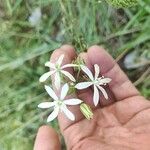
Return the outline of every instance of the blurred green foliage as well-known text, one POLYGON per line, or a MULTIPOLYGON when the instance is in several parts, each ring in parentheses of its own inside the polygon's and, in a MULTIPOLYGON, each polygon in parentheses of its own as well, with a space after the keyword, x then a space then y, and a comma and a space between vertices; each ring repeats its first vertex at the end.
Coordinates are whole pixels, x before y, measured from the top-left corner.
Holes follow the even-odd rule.
POLYGON ((116 7, 122 8, 131 7, 137 4, 137 0, 106 0, 106 1, 116 7))
MULTIPOLYGON (((38 127, 43 124, 46 124, 46 117, 49 112, 44 112, 36 107, 40 102, 49 98, 45 92, 42 85, 38 82, 39 77, 46 71, 44 64, 49 58, 53 50, 65 43, 69 43, 75 46, 77 52, 85 51, 87 47, 96 44, 104 46, 111 54, 115 58, 123 56, 130 51, 135 50, 141 52, 149 49, 150 31, 150 8, 148 4, 148 0, 142 1, 138 0, 138 5, 127 9, 117 9, 108 4, 104 1, 92 0, 30 0, 0 0, 0 80, 0 136, 0 149, 5 150, 28 150, 32 149, 34 140, 38 127), (28 19, 31 14, 38 6, 42 11, 42 17, 39 25, 35 27, 31 26, 28 19)), ((145 97, 150 97, 149 82, 150 81, 148 76, 144 77, 137 86, 145 97)), ((137 75, 137 70, 126 71, 133 82, 134 81, 138 80, 147 68, 147 66, 144 66, 137 75)), ((53 127, 59 130, 57 122, 55 121, 51 123, 53 127)))

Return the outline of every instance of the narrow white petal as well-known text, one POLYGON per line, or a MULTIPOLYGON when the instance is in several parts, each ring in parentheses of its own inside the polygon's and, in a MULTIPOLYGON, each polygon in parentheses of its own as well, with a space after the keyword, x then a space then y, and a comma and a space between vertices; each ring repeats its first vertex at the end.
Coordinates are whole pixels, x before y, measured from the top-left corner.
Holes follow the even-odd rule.
POLYGON ((74 64, 67 64, 63 66, 60 68, 62 69, 70 67, 78 67, 78 65, 74 64))
POLYGON ((51 75, 55 73, 55 71, 48 71, 50 72, 45 73, 40 77, 39 81, 42 82, 46 81, 47 78, 51 76, 51 75))
POLYGON ((73 113, 65 106, 64 105, 61 109, 70 120, 74 121, 75 119, 75 117, 73 113))
POLYGON ((54 83, 56 88, 59 89, 61 84, 61 78, 59 72, 56 72, 55 75, 54 81, 55 79, 54 83))
POLYGON ((59 107, 55 107, 53 112, 48 116, 47 121, 48 122, 49 122, 55 119, 58 115, 59 111, 59 107))
POLYGON ((45 84, 45 88, 47 92, 54 100, 58 100, 58 98, 52 88, 46 85, 45 84))
POLYGON ((82 100, 78 99, 74 99, 76 98, 72 99, 64 100, 64 104, 69 105, 77 105, 83 102, 82 100))
POLYGON ((94 84, 94 93, 93 97, 94 105, 97 106, 99 101, 99 92, 96 86, 94 84))
POLYGON ((53 69, 55 69, 55 64, 54 64, 49 61, 50 62, 46 62, 45 65, 45 66, 49 67, 53 69))
POLYGON ((56 65, 57 63, 60 67, 64 58, 64 54, 62 54, 58 59, 56 63, 56 65))
POLYGON ((104 78, 99 80, 99 85, 106 84, 110 82, 112 80, 109 78, 104 78))
POLYGON ((101 79, 105 81, 105 83, 107 83, 111 82, 112 79, 108 78, 103 78, 105 79, 101 79))
POLYGON ((66 84, 68 83, 64 84, 62 88, 61 93, 60 99, 63 100, 66 96, 68 92, 69 88, 68 84, 66 84))
POLYGON ((68 77, 71 81, 75 82, 76 81, 74 77, 68 72, 63 70, 61 70, 61 73, 68 77))
POLYGON ((81 82, 77 84, 76 83, 75 88, 80 89, 84 89, 92 85, 94 83, 90 82, 81 82))
POLYGON ((97 79, 99 75, 100 71, 100 69, 98 65, 96 64, 94 65, 95 75, 95 79, 97 79))
POLYGON ((101 91, 105 98, 106 99, 108 99, 108 96, 106 91, 103 87, 99 86, 98 87, 100 91, 101 91))
POLYGON ((55 105, 55 103, 53 102, 45 102, 41 103, 37 106, 40 108, 49 108, 55 105))
POLYGON ((94 80, 94 78, 91 71, 88 69, 89 68, 83 65, 81 65, 81 68, 84 73, 92 80, 94 80))

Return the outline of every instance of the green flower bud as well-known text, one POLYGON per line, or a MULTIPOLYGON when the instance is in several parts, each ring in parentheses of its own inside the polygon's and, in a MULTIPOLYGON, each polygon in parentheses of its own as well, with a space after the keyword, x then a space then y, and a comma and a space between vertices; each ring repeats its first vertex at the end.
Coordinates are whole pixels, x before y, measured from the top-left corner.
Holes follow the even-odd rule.
POLYGON ((89 120, 93 118, 93 113, 89 105, 88 105, 84 103, 80 104, 80 109, 83 115, 89 120))

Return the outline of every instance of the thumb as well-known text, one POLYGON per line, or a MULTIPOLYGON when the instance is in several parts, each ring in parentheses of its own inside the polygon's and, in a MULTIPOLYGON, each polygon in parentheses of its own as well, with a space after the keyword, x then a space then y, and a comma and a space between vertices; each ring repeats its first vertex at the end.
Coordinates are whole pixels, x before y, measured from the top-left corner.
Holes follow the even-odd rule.
POLYGON ((60 150, 60 146, 61 148, 59 138, 57 134, 54 129, 48 126, 43 126, 39 128, 36 138, 34 146, 34 150, 60 150))

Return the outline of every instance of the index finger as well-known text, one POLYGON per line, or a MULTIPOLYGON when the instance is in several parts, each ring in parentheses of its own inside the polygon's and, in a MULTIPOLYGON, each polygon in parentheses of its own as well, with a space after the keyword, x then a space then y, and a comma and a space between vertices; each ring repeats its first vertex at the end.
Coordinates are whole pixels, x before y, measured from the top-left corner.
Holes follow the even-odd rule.
MULTIPOLYGON (((50 61, 54 63, 56 62, 59 57, 63 54, 64 56, 63 63, 62 61, 63 65, 73 63, 71 62, 75 59, 76 55, 74 48, 68 45, 65 45, 60 48, 54 51, 52 55, 51 54, 51 59, 50 61)), ((70 121, 63 113, 59 113, 58 118, 59 123, 60 127, 60 128, 62 132, 62 134, 64 130, 82 118, 83 118, 83 116, 80 111, 79 105, 75 105, 77 106, 69 106, 69 107, 67 106, 71 112, 75 115, 75 121, 70 121)), ((64 69, 66 70, 73 75, 73 73, 74 73, 72 68, 68 68, 64 69)), ((76 98, 76 95, 74 94, 70 95, 69 94, 69 98, 76 98)), ((58 96, 60 94, 59 91, 57 92, 58 96)), ((54 82, 54 80, 52 77, 52 82, 54 82)))

